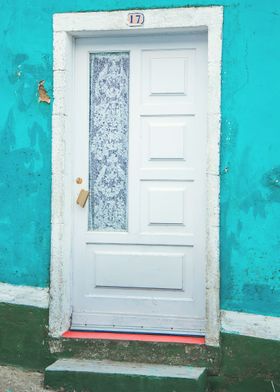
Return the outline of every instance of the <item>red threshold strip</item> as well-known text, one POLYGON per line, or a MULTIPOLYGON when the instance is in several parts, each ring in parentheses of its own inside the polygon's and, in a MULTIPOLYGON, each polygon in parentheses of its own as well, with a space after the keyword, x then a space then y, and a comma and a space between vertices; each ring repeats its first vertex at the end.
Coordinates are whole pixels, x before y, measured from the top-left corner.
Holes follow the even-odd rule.
POLYGON ((150 342, 158 342, 175 343, 192 344, 201 345, 205 344, 205 337, 189 336, 167 335, 145 334, 118 333, 108 332, 96 332, 74 331, 65 331, 62 336, 65 338, 80 339, 107 340, 135 341, 150 342))

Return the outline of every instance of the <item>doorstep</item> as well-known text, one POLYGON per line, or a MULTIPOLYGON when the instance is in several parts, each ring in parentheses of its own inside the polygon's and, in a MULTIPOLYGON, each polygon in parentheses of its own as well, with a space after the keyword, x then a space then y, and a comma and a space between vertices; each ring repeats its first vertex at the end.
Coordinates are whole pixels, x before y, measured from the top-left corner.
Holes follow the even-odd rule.
POLYGON ((156 391, 167 392, 206 392, 206 369, 204 368, 181 366, 159 365, 140 363, 132 363, 108 361, 100 361, 84 359, 60 359, 45 369, 45 385, 56 389, 61 388, 68 391, 109 392, 124 392, 128 391, 141 392, 152 392, 156 391))
POLYGON ((206 346, 204 337, 192 336, 182 336, 151 334, 143 334, 104 332, 70 331, 65 332, 60 338, 50 338, 49 343, 51 352, 57 359, 61 358, 71 358, 95 360, 106 360, 143 363, 179 366, 190 366, 207 368, 210 374, 218 374, 220 363, 220 351, 219 347, 206 346))

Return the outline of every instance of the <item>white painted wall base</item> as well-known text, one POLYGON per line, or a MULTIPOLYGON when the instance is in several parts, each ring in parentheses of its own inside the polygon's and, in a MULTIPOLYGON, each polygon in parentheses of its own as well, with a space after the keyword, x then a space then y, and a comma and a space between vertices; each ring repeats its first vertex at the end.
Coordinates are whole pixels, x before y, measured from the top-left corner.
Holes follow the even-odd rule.
POLYGON ((41 288, 28 286, 20 286, 3 283, 0 283, 0 303, 7 303, 19 305, 33 306, 41 308, 48 308, 49 304, 49 289, 45 288, 41 288))
POLYGON ((230 333, 254 337, 266 339, 276 340, 280 340, 280 317, 265 316, 253 314, 237 312, 229 311, 221 311, 221 328, 222 332, 230 333))

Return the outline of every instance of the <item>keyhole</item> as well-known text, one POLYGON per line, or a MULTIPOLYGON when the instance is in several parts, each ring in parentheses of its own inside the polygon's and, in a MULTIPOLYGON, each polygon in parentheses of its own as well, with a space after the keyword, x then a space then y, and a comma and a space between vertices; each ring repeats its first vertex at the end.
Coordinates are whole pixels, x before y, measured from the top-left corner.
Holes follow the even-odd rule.
POLYGON ((81 177, 77 177, 76 180, 77 185, 78 184, 82 184, 83 180, 81 177))

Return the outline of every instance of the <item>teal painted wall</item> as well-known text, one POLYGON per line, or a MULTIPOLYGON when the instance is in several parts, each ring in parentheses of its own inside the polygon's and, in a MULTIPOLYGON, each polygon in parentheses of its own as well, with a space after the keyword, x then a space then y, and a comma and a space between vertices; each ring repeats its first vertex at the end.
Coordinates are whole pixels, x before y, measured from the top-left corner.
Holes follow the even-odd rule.
POLYGON ((142 0, 103 1, 85 0, 0 0, 0 51, 1 55, 0 70, 0 185, 2 201, 0 207, 0 282, 46 287, 49 283, 51 159, 51 106, 38 104, 37 83, 44 78, 47 90, 52 93, 52 15, 56 12, 84 11, 198 5, 225 5, 224 18, 222 92, 221 187, 221 300, 224 309, 280 316, 280 284, 279 279, 280 247, 280 180, 279 141, 280 126, 279 111, 280 103, 279 52, 280 28, 280 3, 275 0, 242 0, 238 2, 231 0, 218 1, 142 0))

